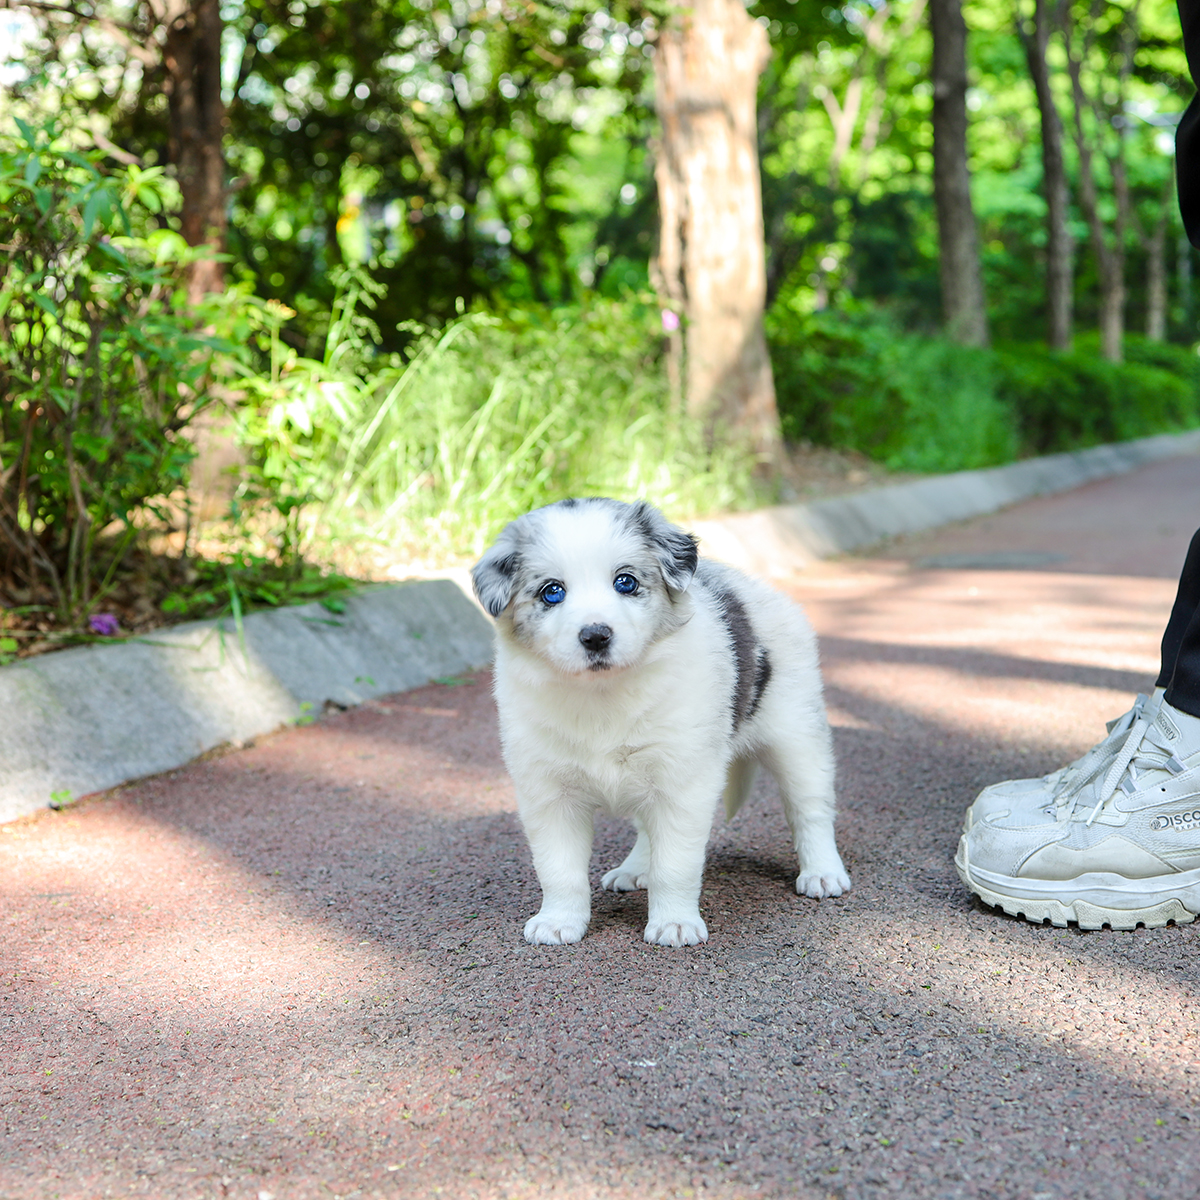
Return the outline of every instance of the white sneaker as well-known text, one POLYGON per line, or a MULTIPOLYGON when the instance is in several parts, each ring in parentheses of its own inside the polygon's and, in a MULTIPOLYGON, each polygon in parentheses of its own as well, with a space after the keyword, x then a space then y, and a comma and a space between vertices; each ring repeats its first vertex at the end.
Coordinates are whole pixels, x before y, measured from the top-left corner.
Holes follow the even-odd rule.
POLYGON ((961 838, 955 863, 962 882, 985 902, 1028 920, 1064 926, 1073 920, 1087 930, 1108 925, 1117 930, 1192 922, 1200 911, 1200 721, 1162 701, 1151 719, 1144 714, 1135 720, 1106 769, 1059 796, 1050 816, 1012 808, 977 819, 961 838))
POLYGON ((1143 716, 1152 721, 1166 689, 1156 688, 1150 696, 1139 694, 1130 710, 1106 724, 1107 736, 1077 760, 1042 777, 1003 781, 984 788, 964 815, 963 834, 967 833, 977 821, 1018 812, 1039 820, 1053 817, 1055 807, 1074 791, 1105 771, 1116 756, 1135 722, 1143 716))

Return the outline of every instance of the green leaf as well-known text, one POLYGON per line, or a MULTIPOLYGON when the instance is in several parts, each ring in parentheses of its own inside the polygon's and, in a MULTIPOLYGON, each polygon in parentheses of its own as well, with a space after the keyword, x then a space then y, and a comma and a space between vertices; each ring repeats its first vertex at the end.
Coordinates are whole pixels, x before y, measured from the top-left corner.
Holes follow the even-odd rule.
POLYGON ((59 309, 52 299, 40 293, 36 293, 31 297, 34 304, 56 319, 59 319, 59 309))
POLYGON ((26 163, 24 174, 25 182, 31 187, 36 184, 42 173, 42 165, 40 159, 34 155, 30 155, 26 163))
POLYGON ((100 179, 100 173, 93 162, 86 157, 77 153, 70 151, 63 151, 62 154, 66 160, 87 171, 94 179, 100 179))
POLYGON ((102 208, 106 207, 107 198, 101 190, 95 189, 88 200, 83 213, 84 231, 84 238, 90 238, 97 218, 102 208))

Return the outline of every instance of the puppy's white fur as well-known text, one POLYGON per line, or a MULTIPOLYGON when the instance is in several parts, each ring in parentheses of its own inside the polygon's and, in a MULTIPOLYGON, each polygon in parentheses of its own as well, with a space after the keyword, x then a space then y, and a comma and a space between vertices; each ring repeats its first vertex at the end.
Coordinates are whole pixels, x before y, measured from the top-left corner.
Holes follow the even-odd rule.
POLYGON ((598 499, 561 502, 524 515, 508 526, 472 572, 478 597, 497 620, 495 683, 504 752, 543 896, 542 908, 524 926, 527 941, 568 944, 582 939, 590 919, 589 863, 595 810, 601 807, 631 820, 638 834, 626 859, 603 876, 603 887, 618 891, 647 887, 649 916, 644 936, 651 944, 695 945, 709 936, 698 907, 706 844, 721 795, 731 817, 746 799, 760 763, 777 777, 799 864, 796 891, 815 898, 839 895, 851 886, 834 838, 834 763, 812 630, 799 608, 764 584, 697 556, 694 540, 650 506, 598 499))

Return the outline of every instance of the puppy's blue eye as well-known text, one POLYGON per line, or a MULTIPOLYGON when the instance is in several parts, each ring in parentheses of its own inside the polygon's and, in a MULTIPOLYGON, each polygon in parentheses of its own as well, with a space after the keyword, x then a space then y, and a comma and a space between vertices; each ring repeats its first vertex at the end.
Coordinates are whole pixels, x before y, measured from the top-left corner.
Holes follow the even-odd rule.
POLYGON ((615 577, 613 585, 615 590, 620 594, 627 595, 635 594, 639 587, 639 581, 632 575, 623 573, 615 577))
POLYGON ((555 580, 544 585, 539 594, 543 602, 548 605, 555 605, 560 603, 565 599, 566 593, 565 587, 560 583, 555 580))

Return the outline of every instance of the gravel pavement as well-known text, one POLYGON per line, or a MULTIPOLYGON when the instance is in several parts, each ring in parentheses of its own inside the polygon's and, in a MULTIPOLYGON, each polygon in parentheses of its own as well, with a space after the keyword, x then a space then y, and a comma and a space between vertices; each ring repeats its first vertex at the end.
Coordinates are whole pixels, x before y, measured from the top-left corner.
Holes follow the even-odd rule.
MULTIPOLYGON (((654 949, 640 942, 646 898, 596 892, 592 931, 578 947, 528 947, 519 932, 539 897, 502 764, 486 675, 390 697, 96 798, 0 827, 0 1198, 227 1197, 611 1197, 984 1198, 1103 1200, 1200 1195, 1199 933, 1195 926, 1093 933, 1033 926, 982 908, 959 885, 952 864, 963 809, 987 781, 1044 771, 1083 751, 1152 679, 1178 567, 1200 511, 1200 458, 1175 460, 795 576, 788 585, 819 629, 840 772, 839 838, 855 887, 846 897, 818 903, 795 896, 785 823, 769 786, 712 838, 702 904, 712 939, 699 949, 654 949)), ((608 819, 598 823, 595 876, 626 852, 628 833, 608 819)))

